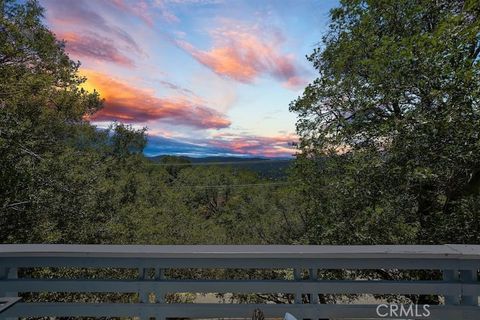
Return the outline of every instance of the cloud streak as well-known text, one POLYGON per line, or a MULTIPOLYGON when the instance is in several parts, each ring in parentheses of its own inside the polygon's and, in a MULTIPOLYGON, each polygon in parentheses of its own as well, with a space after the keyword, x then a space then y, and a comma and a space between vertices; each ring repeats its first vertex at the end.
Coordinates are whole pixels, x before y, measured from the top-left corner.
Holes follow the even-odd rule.
POLYGON ((66 49, 68 53, 80 58, 88 58, 105 61, 118 64, 129 67, 134 67, 134 62, 116 48, 111 40, 94 34, 88 34, 84 35, 69 32, 57 34, 57 37, 66 41, 66 49))
POLYGON ((242 135, 222 134, 218 134, 210 143, 215 146, 229 149, 236 153, 253 155, 257 156, 278 157, 287 157, 291 156, 295 153, 295 149, 293 145, 299 139, 293 135, 283 135, 266 137, 264 136, 242 135))
POLYGON ((264 75, 268 75, 285 84, 286 87, 297 87, 305 83, 302 76, 302 71, 300 67, 296 65, 293 56, 281 53, 281 37, 276 34, 275 37, 259 33, 255 28, 251 29, 228 25, 210 32, 213 42, 212 48, 208 50, 202 50, 197 48, 185 40, 176 40, 177 45, 188 53, 199 62, 218 74, 235 80, 244 83, 251 83, 257 78, 264 75))
POLYGON ((85 71, 81 72, 88 78, 88 87, 97 89, 105 100, 105 107, 92 116, 90 120, 99 121, 111 121, 116 120, 129 123, 141 123, 156 120, 163 120, 171 123, 205 129, 213 128, 217 129, 229 127, 230 122, 224 115, 215 110, 182 97, 177 97, 159 98, 155 96, 152 90, 139 89, 124 82, 100 73, 92 71, 85 71))
POLYGON ((66 1, 62 0, 43 0, 48 10, 47 11, 48 20, 54 24, 56 30, 59 29, 64 30, 64 27, 74 27, 77 32, 80 28, 95 31, 96 33, 101 32, 118 41, 120 41, 125 45, 127 49, 134 51, 139 54, 143 54, 143 52, 138 44, 130 35, 130 34, 119 27, 111 24, 96 11, 98 10, 92 10, 88 5, 94 2, 90 2, 85 0, 66 1))
POLYGON ((154 18, 147 2, 143 0, 136 1, 132 4, 127 2, 123 0, 111 0, 111 4, 116 8, 121 11, 129 15, 133 15, 137 17, 150 27, 153 27, 154 23, 154 18))
POLYGON ((178 140, 159 135, 149 134, 146 153, 150 156, 154 155, 171 154, 194 156, 257 156, 277 158, 280 157, 291 157, 295 152, 295 148, 291 144, 299 139, 295 136, 289 135, 274 136, 272 137, 231 135, 227 134, 218 135, 210 139, 178 140))

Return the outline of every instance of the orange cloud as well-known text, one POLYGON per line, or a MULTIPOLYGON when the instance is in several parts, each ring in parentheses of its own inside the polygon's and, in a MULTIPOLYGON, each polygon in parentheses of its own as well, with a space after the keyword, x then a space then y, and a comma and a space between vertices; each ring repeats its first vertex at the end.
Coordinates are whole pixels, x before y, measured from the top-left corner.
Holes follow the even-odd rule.
POLYGON ((88 70, 81 73, 87 77, 87 87, 96 89, 105 100, 105 107, 92 116, 90 120, 103 121, 108 121, 117 120, 131 123, 144 122, 161 119, 172 123, 186 125, 201 128, 224 128, 229 126, 230 122, 224 115, 213 109, 198 104, 183 97, 179 97, 159 98, 155 96, 152 90, 140 89, 121 81, 100 73, 88 70))
POLYGON ((233 29, 227 28, 218 29, 211 32, 213 39, 213 47, 207 51, 200 50, 184 40, 176 40, 177 45, 187 52, 198 61, 220 75, 225 76, 244 83, 251 83, 258 77, 262 75, 267 74, 285 83, 287 87, 291 87, 301 85, 305 83, 302 79, 302 70, 296 65, 292 56, 281 54, 280 51, 281 37, 277 35, 272 39, 267 36, 260 37, 258 30, 254 29, 241 28, 234 26, 233 29))

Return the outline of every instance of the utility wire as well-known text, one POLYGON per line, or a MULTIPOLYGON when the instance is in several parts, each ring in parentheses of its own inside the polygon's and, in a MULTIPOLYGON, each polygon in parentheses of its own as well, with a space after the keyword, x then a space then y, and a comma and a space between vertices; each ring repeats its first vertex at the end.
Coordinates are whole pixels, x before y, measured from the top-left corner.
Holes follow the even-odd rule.
POLYGON ((198 185, 178 186, 174 186, 166 188, 168 189, 213 189, 228 188, 235 187, 233 188, 242 187, 249 187, 270 186, 274 186, 289 185, 292 183, 288 182, 274 182, 270 183, 262 183, 242 184, 220 185, 198 185))

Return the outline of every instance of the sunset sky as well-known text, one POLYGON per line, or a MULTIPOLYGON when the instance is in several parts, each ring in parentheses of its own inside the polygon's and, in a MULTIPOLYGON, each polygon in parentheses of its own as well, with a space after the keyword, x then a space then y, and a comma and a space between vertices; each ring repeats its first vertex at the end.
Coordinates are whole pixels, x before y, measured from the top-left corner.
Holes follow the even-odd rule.
POLYGON ((96 88, 105 100, 105 107, 91 120, 100 128, 105 127, 115 120, 148 129, 147 155, 171 154, 195 156, 244 156, 289 157, 295 152, 290 143, 295 141, 295 115, 288 111, 288 104, 299 95, 306 84, 315 78, 315 71, 305 57, 318 43, 328 24, 328 11, 338 3, 332 0, 245 1, 233 0, 74 0, 44 0, 40 2, 46 9, 46 22, 59 38, 67 41, 67 51, 73 59, 82 61, 81 73, 87 77, 87 89, 96 88))

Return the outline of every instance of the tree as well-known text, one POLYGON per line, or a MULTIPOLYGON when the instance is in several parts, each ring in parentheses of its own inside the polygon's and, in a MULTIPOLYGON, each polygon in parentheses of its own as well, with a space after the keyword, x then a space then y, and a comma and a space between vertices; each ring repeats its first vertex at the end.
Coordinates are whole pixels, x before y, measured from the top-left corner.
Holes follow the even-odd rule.
POLYGON ((44 205, 51 202, 61 194, 73 192, 64 182, 54 178, 62 171, 58 157, 70 149, 77 133, 90 130, 83 120, 83 116, 93 113, 102 106, 97 93, 89 93, 80 88, 80 84, 85 80, 77 74, 79 63, 70 60, 64 50, 64 44, 56 40, 54 35, 42 24, 42 10, 35 0, 22 3, 7 0, 0 2, 0 179, 1 183, 0 190, 0 227, 2 231, 0 239, 4 241, 26 240, 50 229, 50 224, 46 223, 44 205))
POLYGON ((114 217, 117 208, 134 198, 137 188, 136 180, 132 175, 142 169, 143 156, 139 156, 145 145, 144 130, 135 130, 125 125, 117 124, 106 130, 99 130, 85 119, 102 107, 102 101, 97 92, 86 92, 81 86, 86 79, 78 75, 80 63, 72 61, 64 51, 64 44, 42 24, 43 10, 36 1, 0 1, 0 191, 0 242, 53 242, 76 243, 109 242, 108 222, 114 217), (112 203, 112 199, 118 200, 115 206, 105 206, 112 203))
POLYGON ((300 155, 296 165, 296 172, 302 179, 303 192, 309 205, 309 234, 311 243, 373 244, 386 243, 438 243, 455 242, 476 243, 480 241, 480 78, 479 58, 480 48, 480 2, 470 0, 450 0, 428 1, 406 0, 342 0, 339 7, 331 10, 331 22, 322 44, 308 57, 320 75, 289 108, 298 115, 297 130, 300 137, 300 155))

